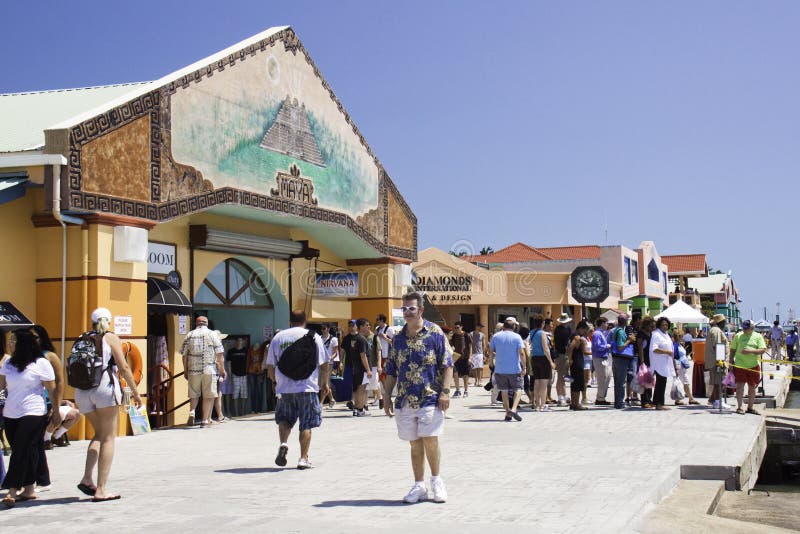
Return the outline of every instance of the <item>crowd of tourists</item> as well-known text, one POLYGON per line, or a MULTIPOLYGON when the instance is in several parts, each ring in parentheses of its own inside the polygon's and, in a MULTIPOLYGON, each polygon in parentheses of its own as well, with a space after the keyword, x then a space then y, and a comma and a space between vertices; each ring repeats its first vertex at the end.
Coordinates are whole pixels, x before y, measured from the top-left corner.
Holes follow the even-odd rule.
MULTIPOLYGON (((299 470, 314 468, 309 455, 312 431, 322 424, 323 406, 336 407, 333 384, 341 396, 345 381, 349 386, 347 406, 354 417, 367 417, 371 405, 395 420, 399 439, 409 442, 414 483, 403 500, 410 504, 430 497, 437 502, 447 501, 439 445, 451 399, 470 397, 470 387, 490 391, 491 403, 502 403, 502 418, 509 423, 522 421, 521 406, 528 404, 533 412, 550 412, 560 408, 585 412, 591 403, 597 408, 669 410, 667 390, 670 379, 673 383, 669 396, 676 406, 700 404, 692 395, 693 362, 690 337, 663 318, 620 315, 613 325, 601 316, 592 323, 562 314, 557 320, 535 316, 529 328, 508 316, 488 334, 480 323, 469 333, 459 321, 449 330, 424 319, 423 299, 417 292, 403 296, 403 327, 392 327, 381 314, 373 324, 365 318, 348 321, 348 332, 341 340, 325 325, 319 334, 308 327, 304 311, 291 311, 290 326, 261 347, 246 348, 241 338, 225 353, 220 332, 210 329, 207 317, 199 316, 181 347, 191 406, 190 425, 199 417, 201 427, 209 427, 215 409, 223 421, 221 385, 233 374, 232 410, 239 416, 247 412, 247 395, 263 383, 248 377, 263 373, 268 389, 250 409, 266 410, 272 396, 279 441, 275 464, 286 467, 291 431, 299 425, 299 470), (426 461, 431 476, 428 487, 425 482, 426 461), (596 388, 595 400, 590 402, 589 388, 596 388)), ((2 423, 12 450, 7 473, 0 455, 2 487, 9 490, 1 502, 7 507, 34 498, 51 483, 45 450, 65 443, 66 432, 83 414, 95 429, 77 488, 98 503, 121 498, 107 489, 121 399, 120 376, 129 384, 135 384, 117 336, 109 331, 110 311, 102 308, 92 312, 93 331, 89 339, 96 349, 103 371, 95 385, 75 389, 75 403, 63 399, 65 376, 46 330, 39 326, 15 331, 0 363, 0 391, 4 391, 2 423)), ((725 316, 715 315, 705 338, 705 371, 710 390, 708 401, 714 408, 726 408, 723 397, 728 388, 735 388, 738 413, 754 413, 754 393, 760 377, 760 358, 768 350, 765 340, 748 320, 733 337, 726 335, 725 316), (744 387, 749 387, 745 410, 744 387)), ((131 388, 131 402, 139 408, 141 401, 135 387, 131 388)))

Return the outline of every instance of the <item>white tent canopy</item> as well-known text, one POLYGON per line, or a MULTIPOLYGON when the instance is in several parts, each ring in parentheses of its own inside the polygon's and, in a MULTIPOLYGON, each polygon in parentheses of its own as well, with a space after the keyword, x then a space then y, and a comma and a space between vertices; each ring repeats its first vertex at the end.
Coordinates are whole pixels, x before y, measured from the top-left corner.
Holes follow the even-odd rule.
POLYGON ((657 318, 666 317, 673 323, 707 324, 710 320, 699 311, 693 308, 680 299, 675 304, 671 305, 660 314, 655 317, 657 318))

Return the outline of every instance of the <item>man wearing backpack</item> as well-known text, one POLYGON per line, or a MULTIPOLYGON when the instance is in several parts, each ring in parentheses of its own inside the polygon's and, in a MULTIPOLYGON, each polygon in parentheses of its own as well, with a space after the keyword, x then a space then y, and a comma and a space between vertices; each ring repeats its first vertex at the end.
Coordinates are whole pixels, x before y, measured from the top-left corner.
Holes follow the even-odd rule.
POLYGON ((328 395, 329 359, 321 337, 306 328, 306 313, 301 310, 293 310, 290 315, 290 328, 281 331, 272 339, 267 356, 267 367, 270 378, 276 383, 276 391, 279 397, 275 413, 275 420, 279 428, 280 447, 274 463, 282 467, 287 464, 288 439, 292 429, 299 419, 300 458, 297 464, 299 470, 314 468, 308 457, 312 429, 320 426, 322 422, 322 411, 320 403, 320 397, 324 398, 328 395))
POLYGON ((198 316, 195 320, 196 328, 188 333, 183 343, 181 352, 185 371, 189 386, 190 413, 187 425, 194 425, 194 414, 201 397, 203 398, 201 427, 208 427, 211 423, 211 411, 215 400, 218 394, 217 387, 217 375, 225 380, 226 375, 223 358, 224 350, 220 339, 216 332, 208 329, 208 318, 204 316, 198 316))

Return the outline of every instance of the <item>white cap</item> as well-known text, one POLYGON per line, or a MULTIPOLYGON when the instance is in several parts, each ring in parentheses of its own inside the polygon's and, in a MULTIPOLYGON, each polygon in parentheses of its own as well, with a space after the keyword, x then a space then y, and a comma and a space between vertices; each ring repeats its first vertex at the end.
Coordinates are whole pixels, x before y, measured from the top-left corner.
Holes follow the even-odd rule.
POLYGON ((519 324, 519 323, 515 317, 511 316, 507 317, 506 317, 505 321, 509 321, 513 323, 514 324, 519 324))
POLYGON ((91 317, 91 322, 96 323, 102 318, 106 318, 110 321, 112 317, 111 311, 106 308, 97 308, 92 312, 91 317))

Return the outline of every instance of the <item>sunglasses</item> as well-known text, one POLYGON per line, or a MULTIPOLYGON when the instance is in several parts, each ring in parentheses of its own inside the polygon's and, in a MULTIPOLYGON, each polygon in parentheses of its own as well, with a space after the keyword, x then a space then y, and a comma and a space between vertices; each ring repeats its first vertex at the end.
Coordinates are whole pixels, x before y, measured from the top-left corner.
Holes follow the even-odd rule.
POLYGON ((413 313, 414 313, 420 308, 417 306, 401 306, 401 311, 404 313, 408 312, 413 313))

